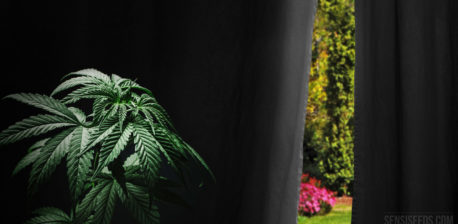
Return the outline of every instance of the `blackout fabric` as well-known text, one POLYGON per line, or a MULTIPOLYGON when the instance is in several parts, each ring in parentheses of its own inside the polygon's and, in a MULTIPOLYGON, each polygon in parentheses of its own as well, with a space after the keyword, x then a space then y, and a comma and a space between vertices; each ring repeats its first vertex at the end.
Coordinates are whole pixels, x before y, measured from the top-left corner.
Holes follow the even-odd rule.
MULTIPOLYGON (((355 89, 356 98, 355 133, 355 194, 353 208, 353 223, 359 224, 376 223, 401 223, 389 219, 385 220, 387 216, 434 216, 433 222, 428 221, 423 223, 438 223, 434 218, 442 215, 454 217, 454 224, 457 220, 457 170, 458 116, 457 31, 457 2, 445 0, 356 0, 356 66, 355 89)), ((410 223, 422 223, 418 220, 410 223)))
MULTIPOLYGON (((307 87, 307 75, 311 58, 311 41, 315 7, 315 0, 229 0, 125 1, 115 0, 103 2, 99 1, 80 0, 76 1, 7 1, 1 3, 1 63, 0 90, 1 96, 18 92, 33 92, 49 94, 64 74, 84 68, 95 68, 109 74, 113 73, 134 79, 152 91, 169 113, 180 135, 201 154, 215 174, 216 183, 204 176, 204 186, 199 188, 199 172, 191 173, 188 188, 180 191, 193 209, 189 209, 160 203, 161 223, 282 224, 296 223, 299 180, 302 163, 302 145, 307 87)), ((68 210, 69 202, 64 165, 60 166, 52 181, 41 188, 42 193, 26 200, 27 171, 16 177, 10 175, 16 162, 24 155, 31 141, 2 148, 1 155, 2 175, 1 194, 3 207, 1 219, 16 223, 23 221, 32 210, 41 206, 53 206, 68 210)), ((1 101, 1 130, 20 119, 41 111, 11 101, 1 101)), ((112 223, 132 223, 132 219, 122 207, 117 206, 112 223)), ((165 169, 164 175, 173 175, 165 169)))

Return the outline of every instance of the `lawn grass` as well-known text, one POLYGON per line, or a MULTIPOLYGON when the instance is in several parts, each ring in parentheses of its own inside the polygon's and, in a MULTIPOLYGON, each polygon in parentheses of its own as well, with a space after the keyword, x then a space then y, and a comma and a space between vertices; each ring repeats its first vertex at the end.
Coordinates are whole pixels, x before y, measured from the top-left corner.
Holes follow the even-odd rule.
POLYGON ((298 224, 350 224, 351 222, 351 209, 352 209, 351 205, 339 204, 337 204, 332 210, 331 212, 323 216, 315 216, 308 218, 310 217, 299 216, 298 219, 298 224))

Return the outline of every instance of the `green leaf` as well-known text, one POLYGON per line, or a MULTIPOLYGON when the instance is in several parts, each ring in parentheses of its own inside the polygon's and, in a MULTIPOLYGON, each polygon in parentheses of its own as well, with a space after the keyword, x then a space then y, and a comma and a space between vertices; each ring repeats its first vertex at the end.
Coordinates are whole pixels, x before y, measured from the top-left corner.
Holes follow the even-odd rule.
POLYGON ((142 91, 149 95, 149 96, 154 97, 151 91, 146 88, 139 85, 135 83, 130 87, 133 89, 137 89, 142 91))
POLYGON ((156 103, 154 103, 150 109, 153 113, 154 115, 164 127, 169 127, 171 130, 176 131, 176 130, 171 121, 170 117, 163 107, 160 105, 156 103))
POLYGON ((210 169, 206 163, 202 158, 190 145, 183 141, 185 145, 186 149, 192 156, 195 159, 205 168, 212 178, 213 180, 217 180, 216 179, 213 173, 210 169))
POLYGON ((71 88, 79 85, 90 84, 101 84, 99 80, 100 79, 98 79, 91 77, 83 76, 78 77, 72 78, 63 82, 57 87, 54 90, 51 94, 51 96, 52 96, 60 92, 71 88))
POLYGON ((139 160, 137 154, 134 153, 132 154, 128 157, 127 158, 124 163, 123 165, 125 169, 126 168, 130 166, 135 166, 139 165, 139 160))
POLYGON ((70 128, 63 131, 52 138, 41 148, 39 156, 35 163, 33 164, 32 169, 30 176, 29 183, 29 192, 34 193, 37 187, 49 178, 61 160, 66 154, 68 152, 73 132, 76 128, 70 128))
POLYGON ((51 97, 43 95, 38 94, 26 93, 21 93, 17 94, 12 94, 5 97, 6 98, 8 98, 13 99, 26 104, 45 110, 49 112, 66 118, 72 121, 77 121, 76 117, 75 116, 64 104, 57 100, 51 97))
POLYGON ((115 98, 116 97, 115 93, 111 90, 111 87, 109 87, 102 85, 87 85, 85 86, 77 89, 68 94, 61 100, 63 104, 68 104, 75 103, 82 99, 95 99, 99 98, 104 97, 111 99, 115 98))
POLYGON ((110 83, 111 81, 109 76, 95 69, 89 68, 90 69, 85 69, 70 73, 63 77, 63 79, 69 76, 76 75, 80 75, 84 76, 91 77, 98 79, 104 82, 105 83, 110 83))
POLYGON ((32 218, 26 221, 25 224, 67 224, 71 223, 71 219, 70 218, 66 213, 59 209, 51 207, 44 207, 46 208, 41 208, 34 211, 35 214, 38 214, 38 216, 32 218))
POLYGON ((69 180, 69 186, 73 202, 77 202, 83 191, 85 182, 88 180, 88 175, 91 166, 91 162, 93 158, 93 154, 89 152, 85 153, 80 156, 79 155, 87 145, 89 138, 89 129, 82 127, 78 127, 74 132, 71 141, 69 153, 67 157, 67 172, 69 180))
POLYGON ((99 123, 100 122, 102 118, 106 116, 106 112, 105 110, 108 105, 110 105, 110 101, 107 98, 101 97, 97 98, 96 98, 93 103, 93 109, 94 119, 93 119, 95 123, 99 123))
MULTIPOLYGON (((116 115, 118 114, 119 104, 115 103, 117 104, 112 104, 108 111, 107 110, 107 114, 106 118, 111 118, 116 115)), ((117 120, 120 117, 116 117, 117 120)))
POLYGON ((75 115, 76 118, 77 116, 78 121, 80 124, 84 124, 86 121, 86 116, 85 114, 81 109, 73 107, 69 107, 68 109, 75 115))
POLYGON ((33 211, 33 213, 39 215, 43 215, 54 214, 54 215, 63 217, 68 219, 69 217, 65 212, 57 208, 53 207, 44 207, 37 209, 33 211))
POLYGON ((128 182, 126 183, 127 191, 127 196, 122 190, 118 190, 118 195, 121 201, 126 208, 131 212, 134 217, 139 223, 150 224, 158 224, 160 216, 158 210, 156 206, 150 204, 149 196, 146 189, 128 182))
POLYGON ((151 129, 153 133, 153 135, 157 134, 155 132, 155 127, 154 129, 155 124, 154 120, 152 116, 148 111, 144 110, 142 110, 142 112, 145 116, 147 121, 148 121, 148 125, 149 124, 151 129))
POLYGON ((41 149, 39 148, 29 153, 24 157, 19 162, 15 168, 12 173, 12 175, 15 175, 20 171, 26 167, 30 165, 36 161, 40 154, 41 149))
MULTIPOLYGON (((188 154, 197 162, 205 168, 212 178, 214 180, 216 179, 214 175, 208 166, 198 153, 188 144, 177 135, 174 133, 165 128, 156 125, 155 127, 158 134, 156 135, 159 142, 164 145, 172 144, 173 145, 173 149, 180 152, 185 157, 187 153, 188 154)), ((171 150, 170 146, 165 149, 171 150)))
POLYGON ((44 134, 55 129, 71 126, 75 126, 75 123, 64 118, 58 116, 52 115, 35 115, 37 116, 32 116, 16 123, 10 126, 6 129, 0 133, 0 145, 9 144, 19 141, 23 139, 44 134))
POLYGON ((127 109, 125 105, 121 104, 119 107, 118 116, 119 114, 119 126, 121 130, 123 126, 123 124, 127 116, 127 109))
POLYGON ((29 153, 36 149, 41 148, 43 147, 50 138, 46 138, 41 140, 40 140, 36 142, 31 146, 29 147, 28 151, 29 153))
POLYGON ((155 178, 157 178, 161 162, 160 151, 158 143, 155 141, 153 136, 149 133, 147 129, 138 124, 134 124, 134 137, 135 151, 138 156, 142 169, 146 172, 146 180, 149 184, 153 183, 155 178))
POLYGON ((126 146, 133 131, 133 126, 130 124, 128 124, 122 133, 119 129, 114 130, 105 140, 100 151, 100 160, 99 166, 93 176, 95 176, 105 167, 116 158, 118 157, 122 150, 124 150, 126 146))
MULTIPOLYGON (((171 166, 173 169, 177 170, 177 168, 174 161, 170 156, 169 154, 164 148, 161 143, 157 140, 155 136, 150 134, 151 135, 151 139, 157 146, 161 153, 166 157, 167 161, 171 166)), ((149 133, 147 126, 142 126, 143 131, 149 133)), ((154 128, 153 129, 154 131, 154 128)))
POLYGON ((111 81, 117 84, 119 83, 117 82, 120 82, 124 80, 125 79, 115 74, 112 74, 111 77, 111 81))
POLYGON ((96 206, 98 202, 97 198, 100 194, 111 182, 107 180, 101 180, 87 193, 83 199, 80 204, 77 205, 75 212, 75 219, 76 223, 82 223, 86 222, 93 212, 95 207, 96 206))
POLYGON ((97 198, 97 202, 94 207, 95 211, 94 219, 94 223, 101 224, 108 224, 112 221, 111 220, 115 206, 115 204, 118 198, 117 192, 119 187, 117 183, 114 180, 105 185, 105 186, 100 192, 97 198))
POLYGON ((102 141, 113 132, 118 124, 117 120, 115 119, 107 119, 101 124, 100 125, 95 132, 91 137, 89 142, 85 149, 84 149, 82 153, 84 153, 102 141))

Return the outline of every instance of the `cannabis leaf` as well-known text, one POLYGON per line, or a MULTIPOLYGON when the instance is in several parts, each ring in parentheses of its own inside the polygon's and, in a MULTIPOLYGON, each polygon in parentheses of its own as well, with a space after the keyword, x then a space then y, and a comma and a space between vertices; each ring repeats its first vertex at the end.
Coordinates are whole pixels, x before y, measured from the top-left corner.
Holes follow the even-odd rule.
POLYGON ((41 149, 37 159, 33 164, 31 174, 29 180, 29 192, 34 193, 39 185, 46 181, 51 175, 54 171, 57 166, 60 162, 65 156, 69 149, 72 136, 74 128, 69 128, 56 135, 48 141, 46 143, 41 149))
POLYGON ((78 125, 75 122, 58 116, 50 115, 35 115, 37 116, 32 116, 16 123, 0 133, 0 144, 8 144, 16 142, 26 138, 40 135, 59 128, 78 125))
POLYGON ((113 213, 116 201, 118 197, 117 193, 119 190, 119 185, 114 180, 108 181, 110 180, 105 180, 106 183, 105 183, 104 187, 100 192, 97 198, 97 202, 94 207, 95 211, 94 219, 94 223, 106 224, 110 223, 113 213))
POLYGON ((23 119, 0 132, 0 145, 15 143, 24 139, 44 135, 49 135, 32 145, 13 171, 13 175, 31 165, 28 190, 32 195, 39 186, 49 179, 59 164, 64 160, 66 166, 72 207, 69 213, 52 207, 47 207, 36 210, 33 217, 25 223, 31 224, 46 223, 74 223, 78 224, 103 223, 110 223, 117 202, 121 203, 139 223, 159 223, 160 217, 157 202, 167 202, 187 206, 187 203, 170 189, 180 185, 160 175, 161 166, 170 165, 184 181, 184 172, 188 167, 190 160, 200 164, 214 178, 208 166, 196 151, 178 135, 167 112, 156 100, 151 91, 134 81, 114 74, 108 75, 94 69, 85 69, 64 75, 63 82, 54 89, 50 96, 28 93, 11 94, 5 97, 39 108, 48 113, 36 115, 23 119), (87 113, 77 107, 77 103, 87 103, 83 99, 90 101, 92 111, 87 113))
POLYGON ((44 95, 28 93, 22 93, 18 94, 12 94, 5 97, 5 99, 9 99, 8 98, 16 100, 23 103, 28 104, 47 111, 49 112, 68 119, 72 121, 76 121, 77 120, 75 116, 64 104, 53 98, 44 95))
POLYGON ((130 123, 124 130, 115 129, 114 131, 110 133, 104 141, 100 150, 99 158, 100 162, 99 166, 94 175, 97 175, 103 168, 108 166, 108 164, 118 157, 122 150, 124 150, 128 143, 130 136, 133 131, 133 127, 130 123))
POLYGON ((154 224, 159 223, 159 218, 160 216, 157 207, 154 205, 150 205, 149 196, 146 189, 140 186, 131 183, 127 183, 127 196, 121 191, 118 190, 118 194, 124 206, 132 213, 134 217, 139 223, 146 224, 154 224))
POLYGON ((80 155, 87 144, 90 133, 89 129, 84 127, 78 127, 74 132, 71 141, 69 154, 67 157, 67 172, 69 180, 69 186, 72 197, 73 202, 77 202, 83 191, 85 182, 87 182, 89 172, 91 169, 91 162, 93 158, 93 154, 88 152, 80 155))
POLYGON ((39 216, 30 219, 25 223, 28 224, 45 224, 43 223, 52 224, 67 224, 71 223, 71 219, 66 213, 61 210, 57 208, 51 207, 46 207, 38 209, 33 212, 39 216))

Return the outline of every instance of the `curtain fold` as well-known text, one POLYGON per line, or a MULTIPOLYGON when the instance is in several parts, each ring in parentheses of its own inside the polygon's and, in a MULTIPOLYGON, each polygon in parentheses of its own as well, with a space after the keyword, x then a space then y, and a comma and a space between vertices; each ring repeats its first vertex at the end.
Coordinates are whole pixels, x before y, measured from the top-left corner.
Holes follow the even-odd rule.
MULTIPOLYGON (((214 1, 210 0, 146 1, 83 1, 8 1, 3 4, 1 54, 7 59, 2 62, 3 76, 0 85, 1 96, 16 92, 34 92, 49 94, 65 73, 85 68, 95 68, 109 74, 113 73, 130 78, 136 78, 139 83, 151 90, 169 113, 180 135, 200 153, 215 173, 216 184, 204 177, 204 187, 198 188, 200 175, 195 171, 190 174, 188 189, 178 190, 193 209, 165 204, 159 204, 162 223, 231 224, 235 223, 296 224, 300 174, 302 170, 302 144, 308 73, 311 56, 311 40, 316 0, 232 0, 214 1)), ((17 144, 17 150, 5 149, 2 158, 2 178, 10 184, 2 185, 2 192, 9 192, 7 197, 11 204, 2 213, 2 219, 24 220, 34 208, 42 206, 55 206, 66 210, 69 206, 64 166, 59 171, 43 193, 29 200, 25 200, 26 172, 22 176, 11 178, 9 174, 26 149, 17 144)), ((1 121, 1 129, 33 113, 14 103, 11 110, 3 110, 5 114, 1 121)), ((112 223, 132 223, 132 219, 122 207, 117 206, 112 223)), ((173 177, 171 171, 164 169, 162 174, 173 177)))
POLYGON ((456 57, 458 53, 456 46, 457 36, 457 9, 455 1, 441 0, 388 0, 372 1, 356 0, 356 64, 355 87, 356 102, 355 115, 355 195, 353 211, 353 223, 396 223, 386 221, 392 216, 398 217, 407 215, 436 217, 443 215, 450 216, 457 213, 457 162, 458 125, 457 120, 458 90, 456 57))

